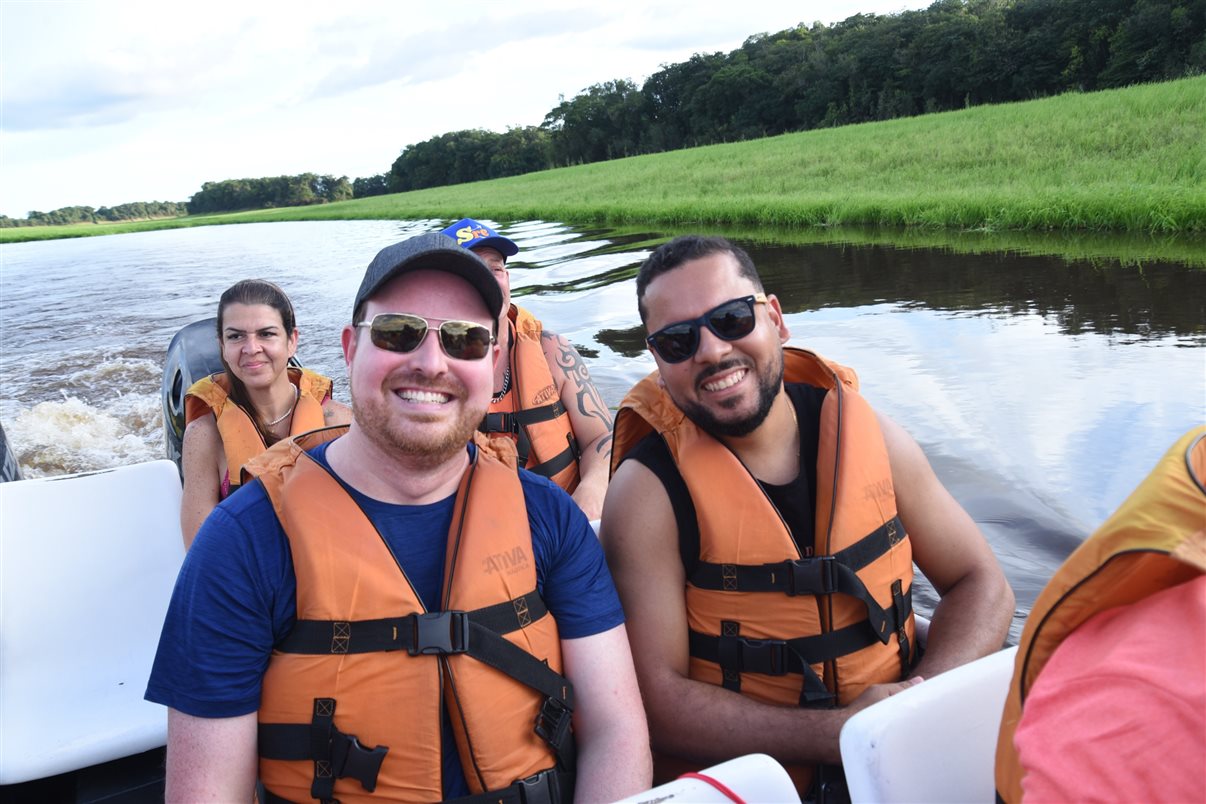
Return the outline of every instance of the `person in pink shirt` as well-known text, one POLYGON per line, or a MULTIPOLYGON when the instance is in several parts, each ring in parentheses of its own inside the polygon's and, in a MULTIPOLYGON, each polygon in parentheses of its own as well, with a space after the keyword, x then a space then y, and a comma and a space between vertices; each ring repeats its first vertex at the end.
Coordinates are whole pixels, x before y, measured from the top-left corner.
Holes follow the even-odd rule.
POLYGON ((1057 649, 1030 692, 1014 740, 1025 774, 1021 781, 1025 801, 1131 801, 1206 802, 1206 574, 1131 604, 1102 611, 1077 628, 1057 649))

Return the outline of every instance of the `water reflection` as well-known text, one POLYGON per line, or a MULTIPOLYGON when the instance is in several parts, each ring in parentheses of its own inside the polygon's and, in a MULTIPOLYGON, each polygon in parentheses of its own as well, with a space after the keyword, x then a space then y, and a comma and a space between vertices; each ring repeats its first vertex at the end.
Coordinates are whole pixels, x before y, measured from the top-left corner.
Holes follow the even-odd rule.
MULTIPOLYGON (((1177 346, 1206 345, 1206 272, 1175 263, 1153 263, 1131 268, 1117 261, 1069 262, 1056 257, 1009 254, 961 254, 937 250, 926 251, 877 246, 790 246, 743 243, 758 267, 767 289, 777 294, 786 314, 828 308, 851 308, 887 303, 901 306, 1005 317, 1034 314, 1054 323, 1061 334, 1074 336, 1092 332, 1142 341, 1178 335, 1177 346)), ((644 351, 643 329, 638 326, 600 331, 599 341, 629 358, 644 351)), ((590 283, 538 284, 529 289, 536 293, 580 290, 610 281, 623 281, 635 276, 637 266, 630 263, 591 277, 590 283)))

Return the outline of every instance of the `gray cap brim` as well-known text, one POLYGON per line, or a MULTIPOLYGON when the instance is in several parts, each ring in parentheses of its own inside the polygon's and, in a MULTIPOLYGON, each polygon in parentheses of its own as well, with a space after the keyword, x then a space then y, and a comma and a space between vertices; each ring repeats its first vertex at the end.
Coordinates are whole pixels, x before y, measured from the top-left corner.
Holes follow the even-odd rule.
POLYGON ((460 276, 479 292, 494 321, 501 313, 503 301, 502 292, 490 269, 483 260, 471 251, 457 245, 455 241, 440 233, 424 233, 382 249, 367 268, 353 305, 353 317, 357 314, 363 303, 375 294, 385 283, 405 273, 417 270, 440 270, 460 276))

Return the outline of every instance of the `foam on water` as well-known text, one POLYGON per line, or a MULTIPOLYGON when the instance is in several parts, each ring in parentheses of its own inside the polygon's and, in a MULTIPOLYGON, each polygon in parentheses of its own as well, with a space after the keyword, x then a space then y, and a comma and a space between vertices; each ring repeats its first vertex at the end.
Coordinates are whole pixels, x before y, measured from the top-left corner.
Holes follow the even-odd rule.
POLYGON ((65 386, 91 390, 97 390, 111 387, 129 389, 152 389, 157 392, 163 370, 161 364, 153 360, 126 356, 108 354, 95 364, 85 365, 67 375, 64 382, 65 386))
POLYGON ((102 405, 93 405, 71 395, 60 401, 41 402, 27 409, 6 403, 4 422, 9 442, 25 478, 53 476, 115 467, 133 463, 150 461, 165 457, 161 405, 157 394, 132 393, 116 397, 102 405))

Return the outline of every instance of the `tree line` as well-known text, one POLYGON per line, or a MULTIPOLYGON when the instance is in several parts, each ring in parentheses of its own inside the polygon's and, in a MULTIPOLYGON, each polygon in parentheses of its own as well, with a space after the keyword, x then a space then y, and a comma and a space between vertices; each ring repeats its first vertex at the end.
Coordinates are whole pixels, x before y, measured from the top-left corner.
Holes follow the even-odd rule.
POLYGON ((111 207, 103 206, 96 209, 89 206, 70 206, 48 212, 30 211, 25 219, 15 219, 5 215, 0 215, 0 228, 28 226, 60 225, 80 223, 94 223, 152 219, 181 216, 188 212, 184 203, 154 201, 122 204, 111 207))
POLYGON ((663 67, 639 86, 626 78, 597 83, 548 112, 541 126, 496 133, 462 130, 408 146, 394 163, 385 181, 391 193, 544 169, 830 126, 876 121, 985 104, 1034 99, 1070 91, 1090 91, 1182 77, 1206 72, 1206 0, 939 0, 926 9, 890 15, 859 14, 831 26, 818 23, 751 37, 732 53, 695 54, 687 61, 663 67))
POLYGON ((201 190, 193 195, 188 202, 140 202, 96 209, 89 206, 66 207, 46 213, 31 210, 26 219, 15 219, 0 215, 0 227, 55 225, 148 219, 241 210, 318 204, 351 199, 354 195, 354 185, 346 176, 338 177, 304 173, 300 175, 234 179, 203 183, 201 190))
MULTIPOLYGON (((596 83, 548 112, 540 126, 515 127, 499 133, 478 129, 449 132, 405 147, 386 173, 353 180, 313 174, 206 182, 186 205, 190 214, 323 203, 515 175, 556 167, 833 126, 890 119, 984 104, 1027 100, 1073 91, 1092 91, 1206 73, 1206 0, 938 0, 926 9, 889 15, 859 14, 831 26, 818 23, 751 37, 730 53, 697 54, 683 62, 665 66, 639 86, 627 78, 596 83)), ((110 219, 108 208, 70 207, 50 213, 31 212, 27 222, 0 216, 0 227, 110 219)), ((178 210, 185 205, 164 202, 158 206, 178 210)), ((126 204, 112 210, 156 205, 126 204)))
POLYGON ((189 214, 200 214, 238 210, 311 205, 351 199, 353 195, 353 185, 346 176, 336 178, 332 176, 305 173, 293 176, 234 179, 203 183, 201 190, 191 197, 187 204, 189 214))

